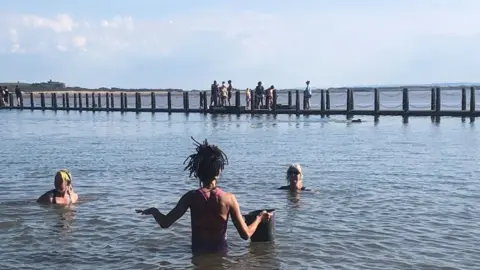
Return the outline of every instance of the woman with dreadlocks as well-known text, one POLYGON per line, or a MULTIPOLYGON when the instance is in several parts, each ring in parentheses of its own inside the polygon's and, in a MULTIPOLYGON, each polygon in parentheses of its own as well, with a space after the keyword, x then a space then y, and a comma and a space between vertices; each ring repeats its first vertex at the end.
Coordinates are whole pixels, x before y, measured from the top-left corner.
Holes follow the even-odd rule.
POLYGON ((192 239, 192 252, 197 253, 226 251, 227 245, 226 234, 228 217, 231 216, 233 222, 238 232, 242 239, 248 240, 262 221, 267 221, 271 218, 271 214, 264 211, 258 215, 255 221, 251 225, 246 225, 242 215, 236 198, 233 194, 223 191, 216 185, 220 174, 228 163, 228 158, 217 146, 208 144, 206 139, 202 144, 193 139, 196 146, 196 152, 188 157, 184 163, 188 162, 184 170, 188 170, 191 177, 192 175, 200 181, 200 188, 189 191, 182 196, 176 206, 166 215, 162 214, 157 208, 151 208, 144 210, 136 210, 136 212, 145 215, 153 215, 157 223, 163 228, 167 228, 184 215, 187 210, 190 209, 191 215, 192 239))

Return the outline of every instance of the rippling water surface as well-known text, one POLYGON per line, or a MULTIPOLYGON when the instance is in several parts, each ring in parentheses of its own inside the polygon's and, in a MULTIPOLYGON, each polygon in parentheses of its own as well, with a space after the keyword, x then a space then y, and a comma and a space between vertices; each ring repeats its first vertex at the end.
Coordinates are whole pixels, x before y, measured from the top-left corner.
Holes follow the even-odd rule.
POLYGON ((480 159, 480 138, 475 124, 463 123, 458 119, 443 118, 440 124, 432 124, 429 118, 413 118, 405 125, 400 118, 382 117, 377 125, 369 118, 362 124, 348 124, 341 118, 322 119, 318 117, 288 116, 217 116, 194 114, 141 114, 17 111, 1 110, 0 130, 2 149, 0 175, 0 269, 189 269, 306 269, 477 269, 480 264, 480 209, 479 165, 480 159), (189 247, 190 241, 189 213, 168 229, 161 229, 152 218, 135 214, 134 209, 155 206, 164 212, 169 211, 184 192, 197 187, 198 183, 183 172, 183 161, 194 149, 190 136, 200 139, 207 138, 225 151, 230 161, 219 183, 221 187, 236 194, 243 212, 264 208, 276 208, 276 242, 256 244, 241 240, 230 222, 229 227, 229 254, 224 257, 213 256, 192 258, 189 247), (70 168, 81 203, 70 208, 36 205, 35 198, 53 187, 53 175, 58 168, 70 168), (287 165, 297 161, 303 165, 305 184, 319 192, 293 195, 274 189, 285 182, 284 175, 287 165))

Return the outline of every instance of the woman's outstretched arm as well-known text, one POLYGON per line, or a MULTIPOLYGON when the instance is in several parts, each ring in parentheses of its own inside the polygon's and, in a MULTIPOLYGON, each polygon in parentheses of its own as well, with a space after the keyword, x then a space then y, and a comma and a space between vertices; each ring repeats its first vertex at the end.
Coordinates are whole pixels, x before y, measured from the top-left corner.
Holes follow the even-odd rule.
POLYGON ((158 209, 153 207, 145 210, 136 210, 137 213, 141 213, 143 215, 153 215, 157 223, 163 228, 167 228, 169 227, 180 218, 183 216, 190 206, 190 193, 188 192, 182 196, 175 207, 166 215, 162 214, 158 209))

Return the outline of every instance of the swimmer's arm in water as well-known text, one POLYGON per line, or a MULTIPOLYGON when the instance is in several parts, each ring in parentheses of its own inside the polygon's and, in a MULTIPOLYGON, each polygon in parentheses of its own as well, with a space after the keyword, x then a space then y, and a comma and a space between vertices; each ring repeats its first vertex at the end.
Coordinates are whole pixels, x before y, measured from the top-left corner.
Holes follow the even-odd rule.
POLYGON ((230 214, 232 218, 232 222, 233 222, 239 234, 242 239, 247 240, 251 237, 256 230, 258 226, 262 221, 264 219, 270 220, 271 214, 264 212, 256 218, 252 224, 248 225, 246 224, 244 219, 241 213, 239 205, 237 199, 232 193, 230 196, 230 214))
POLYGON ((170 227, 176 221, 183 216, 188 209, 190 205, 190 193, 185 193, 178 202, 176 206, 166 215, 162 214, 158 209, 153 207, 145 210, 136 210, 137 213, 141 213, 143 215, 153 215, 156 221, 161 227, 165 229, 170 227))

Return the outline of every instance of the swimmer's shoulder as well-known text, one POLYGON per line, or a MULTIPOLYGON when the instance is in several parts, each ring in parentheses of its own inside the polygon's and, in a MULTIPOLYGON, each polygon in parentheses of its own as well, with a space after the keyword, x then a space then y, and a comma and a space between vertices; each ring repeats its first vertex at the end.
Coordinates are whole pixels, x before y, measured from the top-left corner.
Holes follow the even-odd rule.
POLYGON ((51 203, 53 202, 54 190, 51 190, 46 192, 37 199, 37 203, 51 203))
POLYGON ((287 184, 287 186, 281 186, 278 188, 276 189, 281 190, 288 190, 290 188, 287 184))

